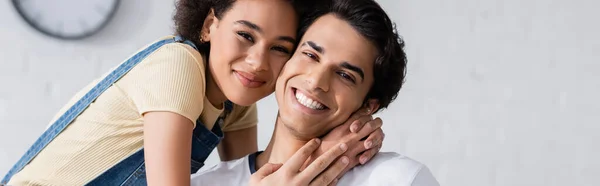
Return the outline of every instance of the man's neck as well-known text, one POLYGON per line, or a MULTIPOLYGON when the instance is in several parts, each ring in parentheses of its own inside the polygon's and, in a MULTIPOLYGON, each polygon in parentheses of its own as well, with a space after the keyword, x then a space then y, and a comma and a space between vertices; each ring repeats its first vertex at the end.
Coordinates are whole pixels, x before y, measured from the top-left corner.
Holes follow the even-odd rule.
POLYGON ((287 128, 278 115, 277 118, 273 135, 267 147, 264 152, 259 154, 256 158, 256 170, 261 169, 259 168, 268 163, 284 163, 295 153, 310 140, 300 139, 295 135, 291 133, 290 129, 287 128))

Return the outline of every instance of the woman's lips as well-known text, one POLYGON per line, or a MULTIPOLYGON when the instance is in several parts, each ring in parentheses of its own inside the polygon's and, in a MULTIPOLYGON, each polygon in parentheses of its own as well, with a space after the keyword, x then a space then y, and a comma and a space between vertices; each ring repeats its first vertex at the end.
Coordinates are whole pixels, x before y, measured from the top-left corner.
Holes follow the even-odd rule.
POLYGON ((241 71, 234 71, 234 73, 237 78, 241 83, 244 86, 250 88, 256 88, 261 86, 266 83, 266 82, 258 78, 254 74, 241 71))

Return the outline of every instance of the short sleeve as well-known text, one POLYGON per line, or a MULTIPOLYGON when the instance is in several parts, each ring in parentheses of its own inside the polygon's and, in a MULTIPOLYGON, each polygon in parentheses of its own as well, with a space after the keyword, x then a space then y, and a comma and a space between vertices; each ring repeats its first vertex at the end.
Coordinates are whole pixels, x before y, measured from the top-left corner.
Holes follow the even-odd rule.
POLYGON ((439 186, 439 184, 433 175, 430 171, 426 166, 423 166, 418 172, 413 180, 413 181, 411 184, 411 186, 439 186))
POLYGON ((157 111, 165 111, 179 114, 191 120, 194 124, 202 112, 205 93, 205 80, 204 65, 202 56, 190 47, 180 43, 171 43, 161 47, 148 56, 120 80, 116 84, 130 98, 140 114, 142 115, 148 112, 157 111))
POLYGON ((439 184, 426 166, 419 162, 410 158, 394 152, 378 152, 369 162, 364 165, 357 166, 343 176, 338 185, 387 185, 410 186, 439 186, 439 184))
POLYGON ((257 110, 256 104, 251 104, 253 105, 247 107, 243 106, 236 105, 234 104, 232 112, 225 118, 224 123, 221 129, 225 132, 240 130, 252 127, 257 125, 258 121, 257 110))

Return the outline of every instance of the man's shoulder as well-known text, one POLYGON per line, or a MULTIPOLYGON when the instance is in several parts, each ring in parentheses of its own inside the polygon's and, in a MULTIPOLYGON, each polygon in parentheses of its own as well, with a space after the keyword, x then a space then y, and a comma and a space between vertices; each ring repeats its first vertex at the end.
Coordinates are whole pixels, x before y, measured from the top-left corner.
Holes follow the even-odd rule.
POLYGON ((231 161, 221 162, 205 170, 192 174, 191 179, 191 185, 198 185, 196 186, 205 185, 246 185, 250 177, 249 164, 248 159, 248 155, 246 157, 231 161))
POLYGON ((394 185, 417 186, 437 186, 439 185, 427 167, 423 164, 409 157, 393 152, 380 152, 370 161, 364 165, 356 167, 344 175, 340 181, 340 185, 394 185))

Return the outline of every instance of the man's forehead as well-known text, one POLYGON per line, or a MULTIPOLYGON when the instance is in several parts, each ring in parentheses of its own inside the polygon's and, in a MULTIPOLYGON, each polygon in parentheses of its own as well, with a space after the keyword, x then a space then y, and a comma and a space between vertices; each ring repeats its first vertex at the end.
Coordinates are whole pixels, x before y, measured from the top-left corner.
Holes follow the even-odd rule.
POLYGON ((325 51, 337 51, 334 53, 340 55, 342 54, 347 55, 352 54, 363 55, 367 55, 367 53, 372 52, 367 49, 370 47, 375 48, 371 43, 371 42, 364 37, 351 25, 346 21, 332 14, 328 14, 318 18, 312 25, 311 24, 302 38, 301 44, 307 41, 311 41, 322 47, 325 51))

